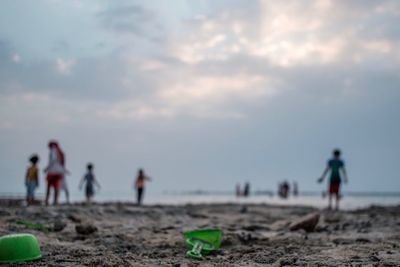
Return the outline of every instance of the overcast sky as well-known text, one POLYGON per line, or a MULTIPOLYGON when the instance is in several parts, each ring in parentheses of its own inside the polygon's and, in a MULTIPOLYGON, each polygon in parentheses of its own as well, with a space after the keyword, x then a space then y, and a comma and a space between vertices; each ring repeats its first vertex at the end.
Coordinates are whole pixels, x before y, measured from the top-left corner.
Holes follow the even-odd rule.
MULTIPOLYGON (((200 189, 232 190, 237 182, 251 181, 253 189, 275 189, 279 180, 299 181, 300 190, 322 190, 325 186, 315 184, 334 148, 341 147, 351 181, 344 189, 350 191, 399 191, 400 127, 400 1, 338 0, 251 1, 247 0, 193 1, 186 0, 156 1, 1 0, 0 9, 0 192, 24 192, 23 179, 30 155, 37 152, 41 157, 41 169, 48 161, 47 141, 57 138, 66 154, 67 166, 73 175, 68 177, 70 188, 75 191, 88 161, 94 163, 97 177, 104 189, 125 192, 130 191, 137 168, 143 167, 154 180, 150 187, 152 191, 200 189)), ((45 181, 42 174, 41 193, 45 181)))

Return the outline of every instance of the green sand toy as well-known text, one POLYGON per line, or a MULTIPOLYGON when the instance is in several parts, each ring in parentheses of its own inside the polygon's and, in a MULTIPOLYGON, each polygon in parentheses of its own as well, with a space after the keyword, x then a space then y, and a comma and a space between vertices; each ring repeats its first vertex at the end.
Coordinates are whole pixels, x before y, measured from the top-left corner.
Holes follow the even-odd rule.
POLYGON ((223 234, 222 230, 218 229, 208 229, 204 230, 200 230, 184 232, 183 234, 187 245, 190 250, 185 254, 189 257, 196 259, 202 259, 202 255, 206 255, 215 250, 219 249, 222 241, 223 234))
POLYGON ((16 263, 35 260, 39 259, 42 257, 38 240, 34 235, 28 234, 13 234, 0 237, 0 263, 16 263))

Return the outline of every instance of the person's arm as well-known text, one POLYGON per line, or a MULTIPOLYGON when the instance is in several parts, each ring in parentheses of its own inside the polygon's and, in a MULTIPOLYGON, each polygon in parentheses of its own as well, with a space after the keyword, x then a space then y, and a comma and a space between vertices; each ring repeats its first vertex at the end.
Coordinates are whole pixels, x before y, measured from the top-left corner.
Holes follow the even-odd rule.
POLYGON ((101 188, 101 187, 96 178, 95 177, 94 175, 93 179, 94 177, 94 182, 99 189, 101 188))
POLYGON ((38 167, 35 171, 35 177, 36 187, 39 187, 39 171, 38 167))
POLYGON ((146 177, 147 182, 148 181, 152 181, 151 177, 147 176, 146 177))
POLYGON ((342 171, 344 179, 344 183, 348 183, 348 178, 346 170, 344 166, 342 167, 342 171))
POLYGON ((325 177, 328 172, 330 168, 329 165, 327 165, 322 175, 318 180, 319 183, 322 183, 325 178, 325 177))
POLYGON ((27 185, 28 181, 29 169, 29 167, 26 172, 25 179, 25 185, 27 185))
POLYGON ((79 184, 79 190, 81 190, 83 185, 85 181, 85 176, 83 177, 82 178, 79 184))

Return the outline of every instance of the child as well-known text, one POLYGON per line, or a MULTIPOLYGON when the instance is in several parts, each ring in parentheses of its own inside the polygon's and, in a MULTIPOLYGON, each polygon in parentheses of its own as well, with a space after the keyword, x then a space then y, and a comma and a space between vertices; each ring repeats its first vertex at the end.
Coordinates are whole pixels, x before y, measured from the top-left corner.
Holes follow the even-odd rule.
POLYGON ((142 200, 144 191, 145 183, 146 180, 151 181, 150 177, 146 176, 144 173, 143 169, 139 169, 137 178, 136 179, 135 183, 135 187, 137 190, 137 201, 138 205, 141 205, 142 200))
POLYGON ((26 196, 27 205, 31 205, 34 204, 34 196, 35 190, 39 185, 39 174, 37 164, 39 160, 39 157, 35 154, 36 155, 32 155, 29 159, 32 165, 27 169, 25 180, 25 184, 27 189, 27 198, 26 196))
POLYGON ((65 174, 69 173, 65 168, 65 156, 59 145, 57 141, 50 141, 48 145, 49 151, 49 161, 48 166, 43 171, 48 174, 46 178, 47 181, 46 200, 45 199, 46 207, 49 203, 50 191, 53 187, 54 191, 54 197, 53 204, 56 205, 58 204, 58 198, 59 192, 61 185, 62 180, 65 174))
POLYGON ((336 205, 335 209, 338 210, 339 208, 339 200, 340 196, 339 194, 341 181, 341 177, 340 170, 341 170, 343 174, 344 181, 346 184, 348 180, 346 171, 344 166, 344 162, 340 159, 341 152, 338 148, 333 151, 333 158, 329 160, 327 166, 322 175, 318 180, 320 184, 324 179, 329 170, 331 171, 330 177, 329 194, 329 204, 328 209, 331 209, 332 195, 334 195, 336 199, 336 205))
POLYGON ((93 164, 89 163, 88 165, 87 163, 87 172, 80 182, 79 188, 80 190, 85 182, 86 182, 85 193, 86 197, 86 201, 88 204, 90 203, 92 198, 94 195, 94 185, 95 185, 99 188, 101 187, 95 178, 95 177, 92 170, 93 170, 93 164))

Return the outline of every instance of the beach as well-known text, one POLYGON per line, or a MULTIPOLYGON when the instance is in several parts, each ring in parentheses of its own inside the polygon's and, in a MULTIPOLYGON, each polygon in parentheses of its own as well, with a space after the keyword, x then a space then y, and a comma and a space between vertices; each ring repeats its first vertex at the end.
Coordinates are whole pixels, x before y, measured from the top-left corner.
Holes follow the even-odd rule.
POLYGON ((304 206, 285 206, 261 204, 241 204, 235 203, 137 206, 127 202, 116 202, 87 205, 81 203, 48 207, 40 206, 22 207, 3 202, 0 207, 0 235, 16 233, 33 233, 40 241, 43 258, 37 261, 21 264, 21 266, 253 266, 400 266, 400 206, 372 206, 368 208, 336 212, 304 206), (201 261, 191 259, 184 256, 187 250, 182 234, 185 230, 220 228, 224 234, 221 248, 207 256, 201 261), (317 225, 311 233, 304 230, 289 231, 289 225, 310 213, 319 213, 320 217, 317 225))

